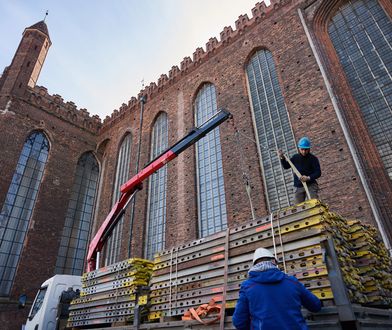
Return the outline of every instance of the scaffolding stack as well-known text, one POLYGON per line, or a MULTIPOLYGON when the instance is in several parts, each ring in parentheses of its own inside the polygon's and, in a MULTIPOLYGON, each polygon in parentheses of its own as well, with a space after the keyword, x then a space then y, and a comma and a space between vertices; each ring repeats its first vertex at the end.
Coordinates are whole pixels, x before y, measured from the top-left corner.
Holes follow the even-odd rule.
POLYGON ((348 221, 350 237, 350 243, 353 248, 354 253, 355 265, 358 270, 363 282, 365 295, 367 300, 365 305, 379 307, 387 307, 392 306, 392 280, 391 271, 392 267, 390 258, 387 250, 377 234, 377 230, 372 226, 364 224, 357 220, 348 221))
POLYGON ((213 299, 222 305, 223 309, 231 309, 235 307, 241 283, 248 277, 248 271, 252 265, 253 251, 259 247, 268 248, 276 254, 280 269, 295 277, 307 288, 323 301, 325 314, 312 316, 315 319, 326 317, 327 313, 333 322, 357 320, 360 305, 386 308, 391 306, 392 298, 392 286, 391 261, 388 252, 378 237, 376 229, 355 220, 348 221, 337 214, 330 212, 327 206, 317 200, 310 200, 295 206, 274 212, 270 215, 189 243, 174 247, 156 254, 154 263, 141 259, 130 259, 83 275, 81 297, 72 302, 68 326, 78 328, 119 324, 129 324, 135 318, 134 324, 139 324, 140 315, 145 322, 141 326, 146 329, 154 328, 155 321, 177 322, 186 311, 207 303, 213 299))
MULTIPOLYGON (((67 327, 83 327, 87 326, 129 322, 133 320, 134 314, 135 306, 145 306, 147 303, 148 285, 151 275, 153 267, 153 263, 143 259, 133 258, 112 265, 101 268, 92 272, 86 273, 82 276, 82 288, 80 297, 71 302, 70 311, 70 315, 68 319, 67 327)), ((147 311, 142 309, 142 313, 147 311)))
MULTIPOLYGON (((341 275, 340 279, 351 303, 369 304, 373 293, 375 276, 363 276, 364 269, 359 268, 360 262, 369 264, 370 256, 367 260, 357 246, 353 246, 353 224, 336 214, 329 212, 328 207, 317 200, 311 200, 295 206, 275 212, 268 216, 216 234, 156 254, 154 270, 150 284, 150 306, 149 321, 155 321, 167 317, 179 317, 190 308, 209 302, 212 298, 216 301, 224 303, 225 308, 234 308, 238 296, 241 282, 247 278, 247 274, 252 262, 253 253, 256 248, 263 247, 275 252, 280 268, 296 278, 324 302, 324 306, 334 306, 336 292, 330 279, 327 263, 327 240, 332 241, 335 258, 341 275)), ((381 246, 376 249, 383 268, 376 274, 384 277, 385 284, 382 291, 379 287, 377 298, 385 305, 391 304, 386 289, 391 286, 390 262, 386 250, 381 246)), ((371 241, 367 241, 360 246, 365 249, 371 245, 371 241)))

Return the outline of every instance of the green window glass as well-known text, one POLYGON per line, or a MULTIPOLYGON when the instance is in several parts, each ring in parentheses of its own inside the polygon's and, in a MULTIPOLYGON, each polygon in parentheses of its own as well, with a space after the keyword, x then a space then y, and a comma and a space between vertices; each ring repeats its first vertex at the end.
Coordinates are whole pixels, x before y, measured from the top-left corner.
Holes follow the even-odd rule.
POLYGON ((49 151, 49 143, 45 135, 41 132, 33 132, 25 142, 21 153, 8 191, 0 213, 0 296, 8 296, 10 292, 18 264, 24 241, 31 217, 47 160, 49 151))
POLYGON ((328 31, 337 53, 355 98, 359 106, 371 136, 378 150, 388 175, 392 180, 392 23, 391 19, 376 0, 359 0, 348 2, 341 6, 329 24, 328 31))
MULTIPOLYGON (((164 249, 165 247, 165 236, 166 214, 166 201, 167 179, 167 164, 150 177, 149 183, 147 232, 146 253, 146 257, 149 259, 153 259, 154 254, 164 249)), ((166 113, 161 113, 155 122, 152 133, 151 152, 151 161, 166 149, 168 148, 168 122, 166 113)))
POLYGON ((90 229, 92 221, 95 203, 96 194, 99 177, 99 166, 93 154, 90 152, 83 154, 78 161, 71 196, 69 201, 57 259, 55 273, 60 274, 81 275, 84 271, 86 252, 89 242, 90 229))
POLYGON ((246 70, 249 85, 250 95, 253 111, 254 124, 258 142, 261 165, 268 205, 271 212, 278 209, 289 206, 292 199, 293 190, 292 185, 293 180, 291 171, 285 171, 280 164, 280 160, 272 150, 281 149, 291 155, 297 152, 295 141, 281 89, 279 83, 273 58, 271 52, 267 50, 260 50, 251 58, 246 70))
MULTIPOLYGON (((219 126, 199 140, 196 145, 197 177, 198 199, 199 237, 204 237, 223 230, 227 227, 227 216, 225 194, 220 136, 219 126)), ((195 101, 195 116, 196 126, 199 126, 217 113, 216 92, 214 84, 205 84, 201 89, 198 94, 195 101)))

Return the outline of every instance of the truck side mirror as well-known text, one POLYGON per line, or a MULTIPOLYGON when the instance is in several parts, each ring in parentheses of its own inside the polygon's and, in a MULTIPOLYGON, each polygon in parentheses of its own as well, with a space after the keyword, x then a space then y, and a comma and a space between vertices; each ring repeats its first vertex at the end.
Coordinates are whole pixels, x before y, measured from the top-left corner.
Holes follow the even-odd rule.
POLYGON ((18 301, 18 308, 21 309, 25 307, 27 298, 26 294, 23 294, 19 296, 18 301))

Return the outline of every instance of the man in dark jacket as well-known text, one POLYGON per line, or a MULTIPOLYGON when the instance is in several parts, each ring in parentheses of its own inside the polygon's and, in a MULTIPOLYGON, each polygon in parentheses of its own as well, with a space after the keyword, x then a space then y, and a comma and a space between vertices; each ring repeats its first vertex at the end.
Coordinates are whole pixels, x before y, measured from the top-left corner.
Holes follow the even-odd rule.
POLYGON ((294 277, 288 275, 278 269, 275 259, 271 252, 263 248, 259 248, 255 251, 253 259, 254 265, 249 271, 249 278, 241 284, 239 296, 232 321, 237 330, 247 330, 251 329, 264 330, 304 330, 308 329, 307 325, 301 313, 301 306, 303 306, 312 312, 318 312, 321 308, 321 303, 319 299, 309 291, 294 277))
MULTIPOLYGON (((305 201, 306 197, 306 193, 302 182, 306 182, 307 184, 310 196, 312 198, 318 199, 318 184, 316 180, 321 176, 321 171, 319 161, 317 157, 310 153, 311 143, 308 137, 302 137, 298 143, 298 147, 299 153, 295 154, 290 160, 302 175, 299 179, 294 173, 294 182, 295 190, 294 203, 297 204, 305 201)), ((283 152, 280 150, 278 150, 278 154, 281 160, 281 163, 284 169, 289 169, 290 165, 285 158, 283 152)))

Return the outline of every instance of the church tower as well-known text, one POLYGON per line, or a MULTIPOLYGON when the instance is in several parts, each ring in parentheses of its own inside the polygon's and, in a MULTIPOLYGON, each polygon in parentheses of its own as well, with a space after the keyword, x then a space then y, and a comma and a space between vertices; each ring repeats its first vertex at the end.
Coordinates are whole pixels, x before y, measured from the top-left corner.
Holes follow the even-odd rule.
POLYGON ((10 66, 6 67, 3 74, 0 79, 0 95, 11 94, 21 96, 24 94, 27 86, 33 88, 36 84, 37 81, 51 43, 46 23, 44 21, 40 21, 24 30, 22 39, 15 54, 10 66))

